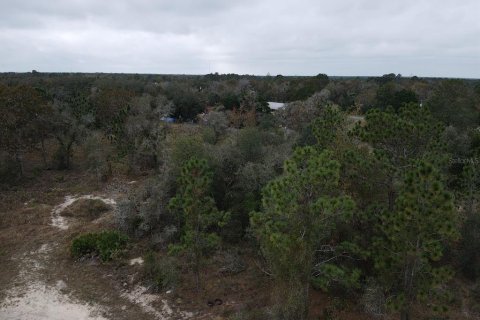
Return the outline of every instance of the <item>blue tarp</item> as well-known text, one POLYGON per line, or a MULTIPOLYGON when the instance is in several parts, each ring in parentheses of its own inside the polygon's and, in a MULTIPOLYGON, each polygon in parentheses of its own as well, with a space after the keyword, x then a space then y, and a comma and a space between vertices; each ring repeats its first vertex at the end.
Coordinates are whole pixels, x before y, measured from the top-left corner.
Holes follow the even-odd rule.
POLYGON ((169 123, 173 123, 175 122, 175 118, 171 117, 162 117, 161 120, 162 121, 169 123))

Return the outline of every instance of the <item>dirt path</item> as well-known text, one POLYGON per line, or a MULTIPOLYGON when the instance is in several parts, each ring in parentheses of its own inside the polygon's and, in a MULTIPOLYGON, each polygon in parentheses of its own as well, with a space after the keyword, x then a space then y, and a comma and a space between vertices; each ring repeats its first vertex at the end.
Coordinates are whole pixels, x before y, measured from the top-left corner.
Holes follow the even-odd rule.
POLYGON ((141 259, 137 259, 132 263, 103 264, 95 260, 80 262, 72 261, 69 255, 68 246, 72 238, 79 233, 111 226, 113 218, 112 210, 102 215, 99 219, 86 223, 71 217, 62 216, 63 211, 79 199, 94 199, 101 200, 111 206, 115 206, 114 194, 64 194, 63 200, 54 204, 46 204, 31 200, 9 212, 2 212, 0 235, 0 319, 11 320, 55 319, 90 320, 124 319, 147 320, 154 319, 163 320, 192 318, 193 314, 171 307, 166 296, 148 294, 146 288, 140 285, 141 259))

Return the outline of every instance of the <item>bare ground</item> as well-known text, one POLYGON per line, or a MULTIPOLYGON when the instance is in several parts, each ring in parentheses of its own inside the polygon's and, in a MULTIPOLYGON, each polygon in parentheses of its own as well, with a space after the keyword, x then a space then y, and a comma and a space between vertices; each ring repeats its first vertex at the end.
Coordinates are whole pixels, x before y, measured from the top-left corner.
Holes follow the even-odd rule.
MULTIPOLYGON (((67 182, 63 175, 53 172, 26 189, 5 191, 1 193, 0 230, 0 319, 93 319, 184 319, 194 315, 169 304, 168 297, 147 294, 138 280, 142 265, 137 263, 131 265, 122 261, 105 264, 92 260, 81 262, 73 261, 69 253, 69 245, 74 236, 82 232, 102 229, 112 227, 112 209, 93 221, 87 221, 71 217, 65 218, 61 216, 63 210, 80 198, 90 198, 99 199, 110 205, 114 205, 114 200, 123 194, 124 190, 115 186, 129 185, 119 180, 92 191, 88 186, 90 181, 88 176, 70 175, 67 182)), ((97 186, 93 181, 90 185, 97 186)))

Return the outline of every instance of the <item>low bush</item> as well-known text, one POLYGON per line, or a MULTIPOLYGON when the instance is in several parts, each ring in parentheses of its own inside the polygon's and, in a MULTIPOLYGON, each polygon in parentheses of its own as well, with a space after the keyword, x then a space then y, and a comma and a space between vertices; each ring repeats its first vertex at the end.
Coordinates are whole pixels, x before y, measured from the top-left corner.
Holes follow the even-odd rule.
POLYGON ((78 258, 87 255, 92 254, 96 251, 98 235, 96 234, 90 233, 86 233, 88 234, 83 234, 77 237, 72 241, 71 248, 71 253, 73 257, 78 258))
POLYGON ((100 233, 97 242, 97 247, 100 257, 102 261, 106 261, 111 259, 118 255, 119 252, 125 248, 128 243, 128 237, 124 235, 117 232, 111 231, 107 231, 100 233))
POLYGON ((178 224, 176 217, 168 212, 167 205, 173 194, 174 177, 170 176, 169 172, 164 171, 150 179, 140 188, 134 190, 118 203, 115 212, 115 223, 120 230, 133 237, 140 238, 147 236, 151 236, 168 226, 173 226, 178 224))
POLYGON ((95 219, 99 217, 103 213, 108 211, 112 209, 112 207, 103 201, 99 199, 79 199, 72 204, 63 211, 63 215, 66 216, 78 217, 90 219, 95 219))
POLYGON ((173 289, 177 286, 179 279, 178 267, 179 267, 176 259, 172 257, 158 257, 152 250, 145 256, 144 263, 144 276, 145 280, 149 283, 153 291, 158 292, 164 290, 168 290, 173 289))
POLYGON ((88 255, 98 255, 102 261, 108 261, 114 258, 124 249, 125 249, 128 243, 128 237, 116 231, 103 231, 99 233, 88 233, 80 235, 73 240, 71 246, 71 253, 73 257, 78 258, 88 255))
POLYGON ((138 215, 138 210, 137 205, 134 199, 127 198, 119 201, 115 211, 115 222, 117 227, 124 232, 130 235, 133 235, 138 226, 141 222, 141 221, 138 215))

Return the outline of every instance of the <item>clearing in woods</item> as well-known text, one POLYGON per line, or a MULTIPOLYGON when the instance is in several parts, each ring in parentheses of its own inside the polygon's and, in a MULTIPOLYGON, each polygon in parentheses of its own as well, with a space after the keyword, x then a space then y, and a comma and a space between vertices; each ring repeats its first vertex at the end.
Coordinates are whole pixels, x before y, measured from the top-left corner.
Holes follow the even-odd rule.
POLYGON ((193 313, 185 312, 171 306, 165 294, 148 294, 146 288, 138 284, 143 260, 135 257, 124 266, 120 266, 112 275, 112 266, 102 264, 96 260, 76 262, 69 256, 69 245, 72 239, 81 232, 93 231, 111 227, 113 222, 113 212, 116 200, 123 192, 121 187, 132 185, 127 182, 117 180, 91 194, 76 183, 84 177, 78 177, 67 182, 59 182, 49 177, 55 188, 49 188, 39 185, 30 186, 27 191, 7 191, 1 194, 2 207, 0 211, 0 293, 0 318, 5 320, 70 319, 74 320, 135 319, 185 319, 193 317, 193 313), (83 216, 62 215, 78 201, 102 201, 106 207, 97 218, 87 219, 83 216))

